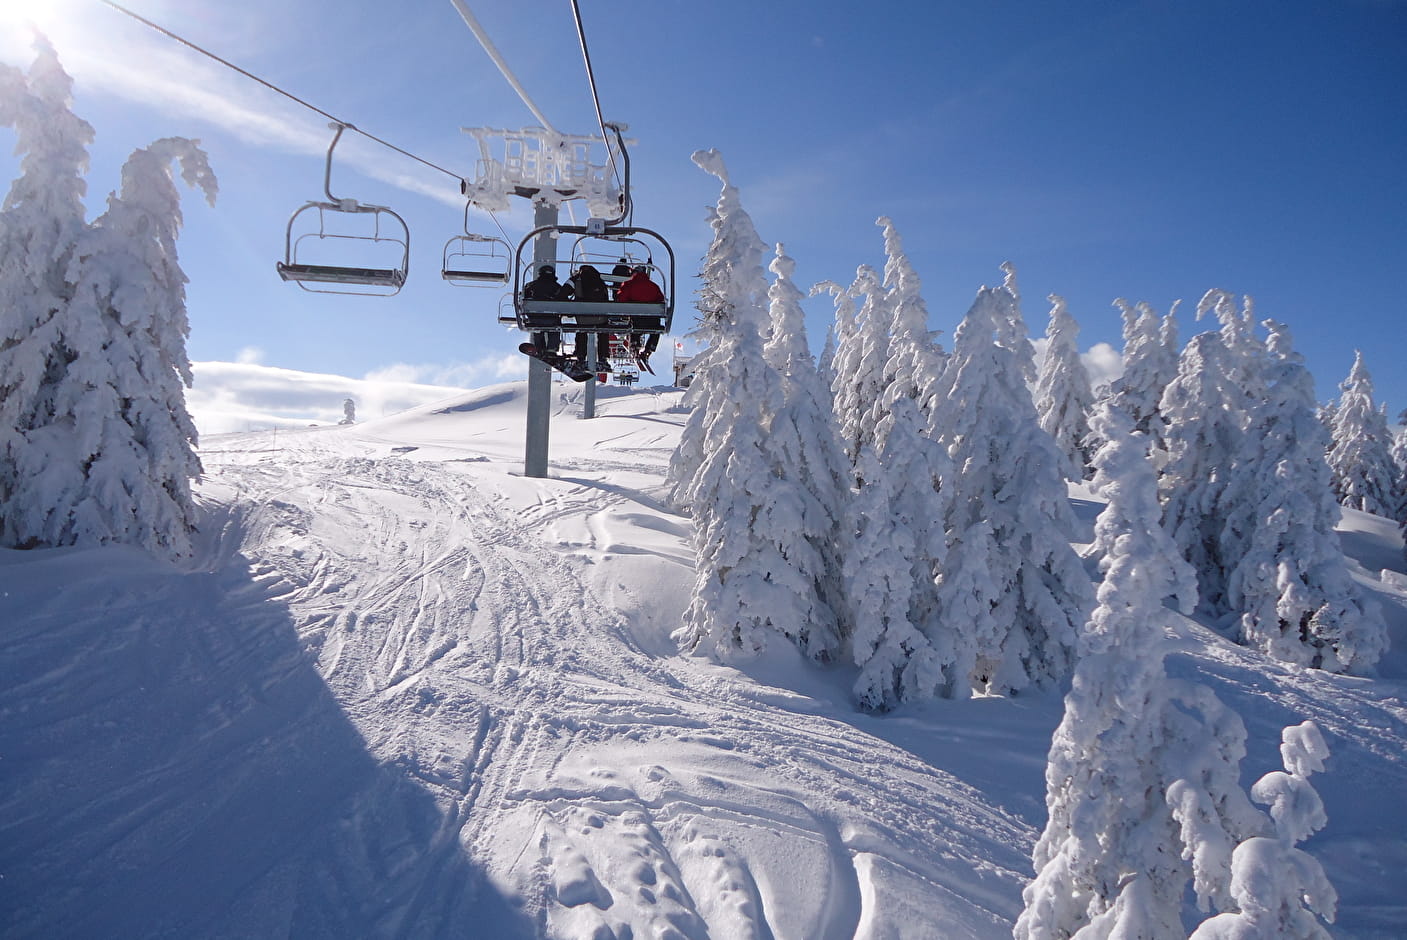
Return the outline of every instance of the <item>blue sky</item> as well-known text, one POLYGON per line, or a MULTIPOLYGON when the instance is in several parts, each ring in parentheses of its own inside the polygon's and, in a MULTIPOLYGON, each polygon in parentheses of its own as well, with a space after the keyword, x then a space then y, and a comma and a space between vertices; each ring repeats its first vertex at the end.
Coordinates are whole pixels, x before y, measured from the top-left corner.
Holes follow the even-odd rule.
MULTIPOLYGON (((1407 260, 1407 4, 1394 0, 987 3, 580 0, 606 118, 630 124, 637 222, 668 235, 687 276, 709 242, 705 214, 719 187, 688 160, 694 149, 718 147, 764 240, 785 242, 802 286, 827 278, 848 283, 859 263, 883 263, 877 215, 893 216, 922 280, 934 327, 950 335, 980 285, 1000 281, 1002 261, 1015 263, 1033 336, 1044 331, 1050 292, 1063 294, 1083 328, 1082 346, 1120 342, 1115 297, 1150 301, 1160 312, 1181 297, 1183 340, 1205 327, 1191 320, 1197 299, 1212 286, 1253 295, 1260 315, 1288 321, 1327 399, 1362 347, 1379 394, 1394 416, 1407 405, 1407 312, 1401 283, 1407 260)), ((394 207, 412 226, 411 284, 395 299, 312 296, 277 278, 288 214, 321 191, 326 121, 91 0, 16 0, 44 24, 77 82, 76 110, 97 128, 88 207, 97 214, 127 152, 163 135, 200 137, 222 182, 216 210, 190 193, 180 251, 190 279, 191 358, 471 387, 525 374, 516 334, 496 324, 497 292, 448 286, 437 277, 442 244, 463 222, 454 180, 354 138, 339 147, 333 192, 394 207)), ((215 3, 131 0, 130 7, 347 121, 445 167, 472 176, 476 150, 461 126, 520 127, 535 123, 446 0, 215 3)), ((568 0, 468 0, 473 10, 543 111, 561 131, 590 134, 596 125, 568 0)), ((13 19, 0 21, 0 59, 27 65, 24 33, 13 19)), ((818 298, 809 321, 813 351, 820 349, 832 307, 818 298)), ((529 227, 525 206, 503 219, 515 238, 529 227)))

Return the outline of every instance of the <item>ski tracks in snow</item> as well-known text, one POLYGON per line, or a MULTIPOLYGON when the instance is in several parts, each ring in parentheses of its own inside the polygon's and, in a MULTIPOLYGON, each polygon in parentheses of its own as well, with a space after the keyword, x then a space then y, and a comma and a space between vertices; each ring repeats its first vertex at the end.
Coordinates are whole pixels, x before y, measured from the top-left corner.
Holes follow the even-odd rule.
POLYGON ((353 456, 318 447, 313 434, 274 461, 232 461, 215 471, 256 507, 248 521, 245 552, 289 581, 288 604, 308 653, 375 755, 435 795, 456 844, 520 902, 544 935, 568 938, 833 938, 888 934, 986 937, 1005 932, 1018 904, 1033 832, 911 754, 840 722, 806 717, 761 699, 754 684, 679 657, 656 658, 639 649, 625 620, 594 590, 584 553, 631 550, 602 520, 608 509, 627 519, 634 492, 607 485, 605 475, 650 470, 610 455, 609 467, 578 459, 569 479, 530 481, 484 465, 353 456))

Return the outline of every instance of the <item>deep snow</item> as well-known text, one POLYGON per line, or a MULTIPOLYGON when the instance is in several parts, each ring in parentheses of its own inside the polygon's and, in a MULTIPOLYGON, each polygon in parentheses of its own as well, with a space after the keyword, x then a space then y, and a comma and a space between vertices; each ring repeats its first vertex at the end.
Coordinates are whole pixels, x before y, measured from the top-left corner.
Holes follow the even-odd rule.
MULTIPOLYGON (((687 522, 661 505, 662 475, 684 420, 677 389, 601 389, 596 420, 579 420, 581 387, 556 385, 550 480, 521 476, 525 385, 514 382, 356 426, 216 436, 205 440, 198 558, 174 569, 131 549, 0 551, 0 929, 11 937, 465 937, 988 938, 1009 935, 1044 815, 1044 758, 1062 707, 1057 695, 931 703, 880 717, 856 713, 848 698, 852 669, 816 670, 782 645, 736 668, 678 655, 670 638, 693 585, 687 522)), ((1394 644, 1374 680, 1279 666, 1184 619, 1169 672, 1203 679, 1245 719, 1251 736, 1243 783, 1279 767, 1280 728, 1311 717, 1331 747, 1327 770, 1313 779, 1327 806, 1329 827, 1302 846, 1322 861, 1342 897, 1336 937, 1400 937, 1407 928, 1407 584, 1400 540, 1390 522, 1350 510, 1341 529, 1359 581, 1385 608, 1394 644)), ((1086 543, 1099 503, 1080 489, 1071 493, 1086 543)))

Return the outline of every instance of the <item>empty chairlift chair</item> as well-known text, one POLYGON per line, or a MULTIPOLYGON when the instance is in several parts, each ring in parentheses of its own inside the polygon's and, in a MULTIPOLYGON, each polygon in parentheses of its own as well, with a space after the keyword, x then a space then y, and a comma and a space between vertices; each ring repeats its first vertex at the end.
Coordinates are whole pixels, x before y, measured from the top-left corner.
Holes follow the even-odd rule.
POLYGON ((387 207, 365 204, 331 195, 330 180, 333 152, 347 124, 330 124, 336 132, 327 154, 324 191, 328 201, 309 201, 291 215, 286 232, 285 257, 276 267, 281 278, 312 292, 382 296, 396 295, 405 284, 409 262, 409 230, 401 216, 387 207))
POLYGON ((505 287, 509 282, 510 246, 503 239, 474 233, 469 230, 468 219, 469 207, 466 203, 464 234, 453 236, 446 242, 443 253, 442 278, 448 283, 465 286, 505 287))

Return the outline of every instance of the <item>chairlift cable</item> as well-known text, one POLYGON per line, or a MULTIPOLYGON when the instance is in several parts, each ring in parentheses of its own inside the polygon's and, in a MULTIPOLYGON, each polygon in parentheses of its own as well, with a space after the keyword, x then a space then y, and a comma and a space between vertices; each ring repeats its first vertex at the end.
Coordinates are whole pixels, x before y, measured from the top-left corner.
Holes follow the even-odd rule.
POLYGON ((340 119, 239 66, 207 50, 175 33, 111 0, 98 0, 103 4, 138 21, 152 29, 283 96, 339 125, 354 131, 370 140, 433 169, 443 173, 463 183, 463 176, 420 157, 381 138, 362 130, 353 123, 340 119))
POLYGON ((615 160, 615 156, 610 146, 596 84, 578 0, 571 0, 575 23, 583 56, 589 86, 603 140, 606 144, 608 156, 616 179, 620 183, 620 173, 615 160))

